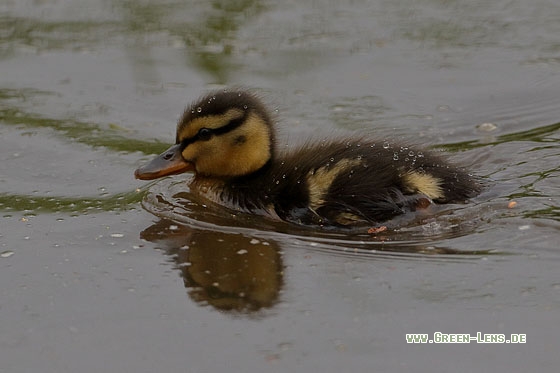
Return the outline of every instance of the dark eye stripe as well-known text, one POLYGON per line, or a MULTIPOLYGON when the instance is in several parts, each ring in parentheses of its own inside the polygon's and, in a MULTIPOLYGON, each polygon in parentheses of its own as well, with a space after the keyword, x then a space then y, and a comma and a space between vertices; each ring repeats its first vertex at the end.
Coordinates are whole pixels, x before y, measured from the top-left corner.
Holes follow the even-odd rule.
POLYGON ((217 128, 212 130, 213 134, 217 135, 221 135, 231 131, 240 126, 245 120, 247 115, 245 111, 243 116, 239 118, 231 120, 227 125, 217 128))
POLYGON ((201 130, 197 134, 190 138, 183 139, 181 142, 181 149, 185 148, 189 145, 197 141, 207 140, 213 135, 221 135, 229 132, 240 126, 245 120, 247 116, 247 111, 244 111, 244 115, 241 117, 230 121, 225 125, 221 127, 217 128, 203 128, 211 132, 209 133, 203 132, 201 137, 201 130))

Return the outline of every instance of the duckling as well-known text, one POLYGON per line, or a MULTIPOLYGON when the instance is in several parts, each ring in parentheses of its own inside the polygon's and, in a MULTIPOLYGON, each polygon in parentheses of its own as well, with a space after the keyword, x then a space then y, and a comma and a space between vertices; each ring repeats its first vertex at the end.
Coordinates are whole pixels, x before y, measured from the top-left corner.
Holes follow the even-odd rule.
POLYGON ((254 93, 238 90, 212 92, 188 108, 178 122, 175 144, 150 162, 135 171, 135 178, 149 180, 190 171, 195 173, 189 184, 191 190, 225 207, 305 225, 350 226, 381 223, 406 212, 426 207, 432 203, 464 202, 480 192, 481 186, 477 179, 459 167, 451 165, 439 155, 427 150, 380 141, 361 136, 307 143, 294 151, 280 153, 275 146, 275 133, 270 112, 254 93))

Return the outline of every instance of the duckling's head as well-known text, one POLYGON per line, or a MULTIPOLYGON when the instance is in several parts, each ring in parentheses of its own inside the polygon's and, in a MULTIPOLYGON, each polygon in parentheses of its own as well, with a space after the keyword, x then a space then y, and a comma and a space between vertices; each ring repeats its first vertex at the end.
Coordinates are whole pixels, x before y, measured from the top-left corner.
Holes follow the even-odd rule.
POLYGON ((219 178, 232 178, 248 175, 261 169, 273 156, 274 135, 270 115, 260 100, 254 94, 243 91, 222 91, 211 93, 189 107, 184 113, 177 126, 176 144, 171 147, 153 160, 135 171, 136 178, 146 180, 155 179, 163 176, 192 171, 203 176, 219 178))

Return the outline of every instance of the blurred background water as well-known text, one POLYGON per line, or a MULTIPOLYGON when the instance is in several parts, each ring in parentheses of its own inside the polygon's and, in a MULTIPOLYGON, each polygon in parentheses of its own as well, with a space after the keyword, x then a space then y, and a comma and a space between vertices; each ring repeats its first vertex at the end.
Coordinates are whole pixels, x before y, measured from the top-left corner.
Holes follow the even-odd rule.
POLYGON ((557 371, 560 304, 559 250, 560 226, 560 7, 552 0, 455 1, 451 0, 389 1, 253 1, 3 0, 0 6, 0 372, 255 371, 411 371, 444 372, 458 369, 469 371, 557 371), (289 146, 305 137, 355 130, 450 151, 452 160, 463 163, 488 180, 489 188, 469 204, 444 207, 431 219, 416 221, 381 235, 320 232, 233 214, 189 196, 184 175, 146 184, 133 179, 133 169, 174 142, 175 124, 184 107, 208 90, 232 86, 253 87, 270 104, 278 118, 280 146, 289 146), (525 333, 528 344, 407 345, 404 333, 525 333))

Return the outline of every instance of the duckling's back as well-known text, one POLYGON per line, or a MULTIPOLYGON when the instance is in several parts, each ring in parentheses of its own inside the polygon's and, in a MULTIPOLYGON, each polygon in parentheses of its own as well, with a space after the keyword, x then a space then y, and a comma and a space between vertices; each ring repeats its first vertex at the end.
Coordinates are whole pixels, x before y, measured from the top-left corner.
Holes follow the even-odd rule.
POLYGON ((227 191, 229 198, 234 198, 242 207, 251 210, 257 207, 273 211, 280 219, 304 224, 349 225, 379 223, 410 210, 414 210, 433 201, 439 203, 462 202, 480 192, 480 184, 463 169, 451 165, 440 156, 432 152, 409 147, 393 146, 387 143, 363 140, 342 140, 338 141, 327 141, 304 146, 294 152, 272 161, 257 175, 233 181, 227 191))

